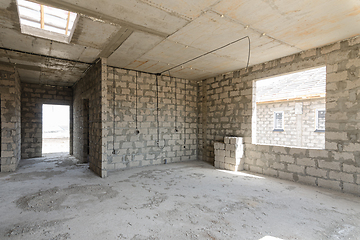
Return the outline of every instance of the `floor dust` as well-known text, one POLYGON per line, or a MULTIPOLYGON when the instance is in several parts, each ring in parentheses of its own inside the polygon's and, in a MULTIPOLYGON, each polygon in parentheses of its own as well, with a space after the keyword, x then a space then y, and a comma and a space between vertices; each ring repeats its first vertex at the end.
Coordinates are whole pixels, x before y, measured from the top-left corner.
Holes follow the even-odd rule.
POLYGON ((24 239, 31 240, 100 239, 104 240, 123 239, 132 240, 183 239, 247 239, 261 240, 278 239, 282 240, 305 239, 319 239, 330 240, 347 239, 354 240, 360 237, 360 199, 356 196, 308 186, 244 172, 219 171, 209 164, 202 162, 193 162, 175 163, 110 172, 108 178, 102 180, 90 171, 86 165, 80 165, 76 159, 63 153, 48 154, 44 157, 22 160, 16 173, 0 174, 0 239, 11 240, 24 239))
POLYGON ((16 205, 20 208, 24 210, 30 211, 31 210, 37 212, 43 211, 47 212, 71 207, 67 205, 63 205, 64 201, 68 198, 75 194, 78 195, 78 199, 77 204, 81 204, 81 199, 88 199, 82 195, 90 195, 96 197, 99 202, 103 201, 109 198, 113 198, 117 196, 118 192, 113 190, 111 187, 98 185, 72 185, 67 188, 61 188, 57 187, 27 195, 20 198, 16 201, 16 205))

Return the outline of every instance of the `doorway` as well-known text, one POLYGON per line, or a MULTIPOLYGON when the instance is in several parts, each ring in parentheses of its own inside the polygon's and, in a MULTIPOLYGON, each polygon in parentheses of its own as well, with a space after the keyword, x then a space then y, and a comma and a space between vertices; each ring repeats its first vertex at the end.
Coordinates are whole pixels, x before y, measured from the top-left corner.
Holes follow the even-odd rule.
POLYGON ((69 153, 70 147, 70 106, 66 105, 59 105, 43 104, 42 109, 42 154, 53 153, 69 153))

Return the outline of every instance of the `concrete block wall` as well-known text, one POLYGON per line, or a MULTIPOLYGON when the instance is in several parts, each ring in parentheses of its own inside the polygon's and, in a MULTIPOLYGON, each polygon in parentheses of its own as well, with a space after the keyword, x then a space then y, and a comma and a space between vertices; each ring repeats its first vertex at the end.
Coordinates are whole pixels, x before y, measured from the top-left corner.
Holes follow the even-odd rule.
POLYGON ((325 109, 325 98, 313 99, 302 101, 288 101, 256 104, 256 143, 260 144, 290 146, 296 147, 315 148, 321 149, 325 148, 325 132, 315 132, 316 109, 325 109), (274 111, 284 111, 284 131, 274 131, 274 111), (296 104, 301 104, 302 114, 297 114, 295 110, 296 104))
POLYGON ((243 138, 241 137, 225 137, 224 139, 224 143, 220 142, 214 142, 214 150, 215 158, 214 165, 216 168, 230 170, 230 171, 234 171, 243 170, 243 167, 244 163, 242 159, 243 157, 244 149, 243 142, 243 138))
POLYGON ((107 145, 105 131, 103 133, 103 124, 106 124, 106 119, 102 119, 102 112, 107 111, 106 106, 102 104, 103 99, 107 97, 102 95, 107 93, 106 85, 105 89, 102 83, 104 80, 102 76, 107 74, 102 72, 104 63, 106 65, 105 59, 102 59, 92 66, 87 72, 85 76, 74 85, 73 90, 73 111, 74 133, 73 131, 74 140, 73 155, 80 160, 84 160, 87 154, 85 151, 87 143, 86 135, 83 131, 89 131, 88 135, 89 137, 89 168, 101 177, 106 177, 107 173, 104 165, 103 156, 103 146, 107 145), (84 124, 84 118, 86 114, 88 114, 89 120, 88 129, 84 124), (85 112, 84 101, 88 101, 88 113, 85 112))
POLYGON ((107 157, 108 161, 107 166, 107 170, 120 169, 159 164, 192 160, 197 160, 197 83, 183 79, 171 78, 164 76, 158 76, 158 104, 159 112, 157 112, 157 96, 156 75, 108 67, 107 94, 107 107, 108 111, 107 116, 108 129, 107 157), (137 126, 140 134, 136 134, 136 113, 138 122, 137 126))
POLYGON ((20 92, 21 90, 19 77, 13 66, 0 65, 0 133, 0 172, 6 172, 15 171, 20 160, 21 156, 21 129, 20 114, 21 116, 20 107, 20 92))
MULTIPOLYGON (((70 105, 70 112, 72 112, 72 89, 69 87, 54 86, 26 83, 22 83, 21 86, 21 157, 24 159, 28 158, 41 157, 42 155, 42 105, 45 104, 70 105)), ((70 155, 72 152, 72 119, 70 119, 70 155)))
POLYGON ((245 160, 244 169, 251 171, 294 181, 360 195, 360 74, 360 38, 353 38, 326 46, 314 49, 251 67, 251 68, 229 73, 202 81, 200 85, 202 95, 201 120, 202 127, 201 138, 203 159, 210 162, 214 162, 213 142, 221 140, 225 135, 244 136, 245 148, 245 160), (258 79, 319 66, 327 66, 326 93, 326 118, 325 149, 321 150, 315 149, 301 149, 293 147, 258 145, 252 143, 252 119, 253 81, 258 79))

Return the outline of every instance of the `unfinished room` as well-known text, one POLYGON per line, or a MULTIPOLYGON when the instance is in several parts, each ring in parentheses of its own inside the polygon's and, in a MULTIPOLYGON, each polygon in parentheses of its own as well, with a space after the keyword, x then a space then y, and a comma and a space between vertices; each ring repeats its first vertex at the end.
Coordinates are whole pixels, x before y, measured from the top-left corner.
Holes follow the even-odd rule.
POLYGON ((329 239, 360 240, 360 0, 181 0, 0 0, 0 239, 52 240, 79 239, 126 239, 139 240, 162 239, 233 239, 256 240, 329 239))

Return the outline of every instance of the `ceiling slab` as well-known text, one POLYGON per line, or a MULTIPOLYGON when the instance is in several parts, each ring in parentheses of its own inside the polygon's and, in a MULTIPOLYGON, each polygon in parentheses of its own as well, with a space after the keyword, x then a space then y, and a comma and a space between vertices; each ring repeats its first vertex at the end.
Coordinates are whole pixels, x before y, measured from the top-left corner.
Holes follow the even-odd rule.
POLYGON ((175 15, 153 7, 143 2, 123 0, 111 0, 104 2, 96 0, 64 0, 60 1, 54 0, 35 0, 35 2, 79 13, 105 21, 115 23, 133 30, 141 31, 164 37, 168 36, 188 23, 188 20, 187 20, 175 15))
POLYGON ((36 38, 28 35, 22 34, 20 32, 13 29, 4 28, 0 28, 0 42, 1 46, 7 48, 16 50, 21 51, 35 53, 44 55, 48 55, 50 49, 51 41, 45 40, 40 38, 36 38))
POLYGON ((124 28, 122 28, 108 41, 107 46, 105 46, 101 52, 98 57, 107 58, 121 46, 130 36, 133 32, 134 31, 124 28))
POLYGON ((203 14, 198 18, 193 21, 183 28, 172 35, 168 38, 169 40, 194 47, 206 51, 210 51, 214 49, 222 46, 245 36, 249 34, 248 31, 244 31, 245 26, 235 22, 222 17, 218 14, 209 11, 203 14))
POLYGON ((162 41, 164 40, 164 38, 146 33, 140 32, 133 32, 130 36, 108 59, 108 64, 112 66, 123 68, 128 68, 131 63, 142 56, 147 52, 153 48, 162 41))
MULTIPOLYGON (((155 73, 159 73, 238 39, 248 36, 251 42, 249 66, 325 45, 360 34, 360 2, 356 0, 306 0, 302 1, 274 0, 144 0, 110 0, 106 1, 90 0, 32 0, 43 4, 75 12, 81 15, 70 45, 21 34, 15 0, 0 0, 0 61, 19 65, 22 81, 35 81, 38 75, 41 83, 70 86, 80 78, 87 67, 99 57, 108 58, 108 65, 129 69, 155 73)), ((249 44, 247 38, 184 65, 171 70, 171 75, 192 80, 199 80, 242 68, 247 66, 249 44)))
POLYGON ((351 37, 359 34, 360 14, 360 2, 355 0, 343 1, 339 0, 293 1, 281 0, 273 1, 251 0, 230 0, 226 1, 222 1, 212 8, 231 18, 248 25, 252 28, 266 33, 266 34, 303 50, 321 46, 330 43, 351 37))
POLYGON ((20 79, 25 79, 21 82, 30 83, 39 83, 40 76, 41 72, 37 70, 36 71, 32 70, 25 69, 19 68, 17 68, 18 74, 19 72, 20 79))
POLYGON ((178 15, 181 17, 191 20, 196 18, 200 16, 204 10, 219 2, 219 0, 199 0, 195 1, 191 0, 181 0, 183 1, 175 0, 166 0, 168 1, 160 0, 139 0, 141 1, 148 4, 153 7, 158 8, 169 13, 178 15))
POLYGON ((175 65, 180 64, 188 60, 198 56, 205 53, 204 51, 175 42, 167 40, 164 40, 155 47, 142 56, 144 57, 144 58, 153 60, 154 61, 171 64, 175 65))
POLYGON ((103 49, 107 43, 122 27, 115 25, 98 21, 95 21, 89 18, 85 17, 80 17, 75 29, 71 42, 73 44, 77 44, 90 47, 97 49, 103 49))

